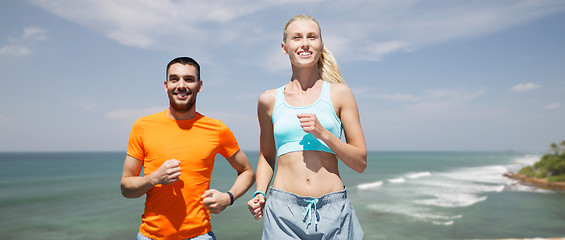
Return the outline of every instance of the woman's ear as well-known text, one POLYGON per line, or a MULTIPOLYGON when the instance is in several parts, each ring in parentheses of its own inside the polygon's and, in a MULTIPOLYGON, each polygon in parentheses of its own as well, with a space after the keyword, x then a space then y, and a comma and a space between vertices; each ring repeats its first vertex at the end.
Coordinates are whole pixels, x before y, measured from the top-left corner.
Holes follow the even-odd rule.
POLYGON ((288 50, 287 52, 286 47, 284 43, 285 42, 281 42, 281 49, 283 54, 288 54, 288 50))

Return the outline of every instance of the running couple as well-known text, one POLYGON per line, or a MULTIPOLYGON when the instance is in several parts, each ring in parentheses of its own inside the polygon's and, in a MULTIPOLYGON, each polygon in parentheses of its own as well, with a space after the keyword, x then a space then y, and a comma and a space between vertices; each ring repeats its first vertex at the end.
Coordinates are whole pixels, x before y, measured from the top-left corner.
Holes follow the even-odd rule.
POLYGON ((195 111, 196 96, 202 89, 199 64, 191 58, 183 57, 172 60, 167 66, 167 73, 164 86, 169 98, 169 108, 159 113, 143 117, 136 121, 131 130, 121 183, 122 194, 128 198, 136 198, 146 194, 145 210, 137 239, 215 239, 211 226, 209 213, 218 214, 244 194, 256 180, 256 191, 248 204, 249 210, 256 220, 264 218, 263 239, 362 239, 363 232, 339 175, 338 158, 351 168, 360 173, 366 169, 366 146, 356 103, 351 91, 343 81, 337 64, 330 52, 324 47, 320 26, 313 17, 298 14, 285 24, 281 48, 283 53, 288 55, 292 68, 291 80, 280 88, 265 91, 258 99, 258 116, 260 127, 260 154, 256 176, 245 154, 241 151, 233 134, 221 121, 206 117, 195 111), (225 193, 209 188, 214 159, 217 153, 225 157, 238 174, 231 189, 225 193), (273 185, 269 188, 276 165, 277 172, 273 185), (345 142, 340 139, 345 132, 345 142), (145 174, 140 176, 142 167, 145 174))

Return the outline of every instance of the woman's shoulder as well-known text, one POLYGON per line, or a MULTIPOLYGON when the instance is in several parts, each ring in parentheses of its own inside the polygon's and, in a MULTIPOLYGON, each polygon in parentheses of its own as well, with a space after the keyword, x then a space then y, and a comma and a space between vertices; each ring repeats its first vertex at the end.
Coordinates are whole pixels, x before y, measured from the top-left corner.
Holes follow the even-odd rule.
POLYGON ((334 95, 341 96, 352 95, 352 91, 347 84, 343 83, 331 83, 331 87, 330 90, 333 96, 334 95))
POLYGON ((259 97, 258 100, 258 104, 263 105, 271 105, 275 103, 277 89, 272 89, 264 91, 259 97))

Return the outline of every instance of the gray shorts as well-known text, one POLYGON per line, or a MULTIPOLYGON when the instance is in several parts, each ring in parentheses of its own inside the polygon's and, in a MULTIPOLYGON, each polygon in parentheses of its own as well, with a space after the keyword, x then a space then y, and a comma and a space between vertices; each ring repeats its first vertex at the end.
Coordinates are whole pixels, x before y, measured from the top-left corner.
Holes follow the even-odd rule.
POLYGON ((289 192, 270 188, 264 211, 264 226, 262 240, 311 239, 363 239, 363 232, 352 205, 347 198, 346 190, 327 194, 319 198, 307 197, 301 197, 289 192))

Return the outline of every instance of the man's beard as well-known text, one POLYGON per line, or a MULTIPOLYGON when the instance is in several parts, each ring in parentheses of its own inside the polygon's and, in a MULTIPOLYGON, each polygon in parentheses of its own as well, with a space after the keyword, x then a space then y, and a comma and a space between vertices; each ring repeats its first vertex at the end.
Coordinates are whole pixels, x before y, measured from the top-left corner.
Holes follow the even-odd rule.
POLYGON ((196 100, 196 94, 194 94, 187 104, 183 104, 185 103, 179 104, 178 104, 172 99, 170 99, 170 105, 175 111, 180 112, 187 112, 191 110, 195 104, 196 100))

